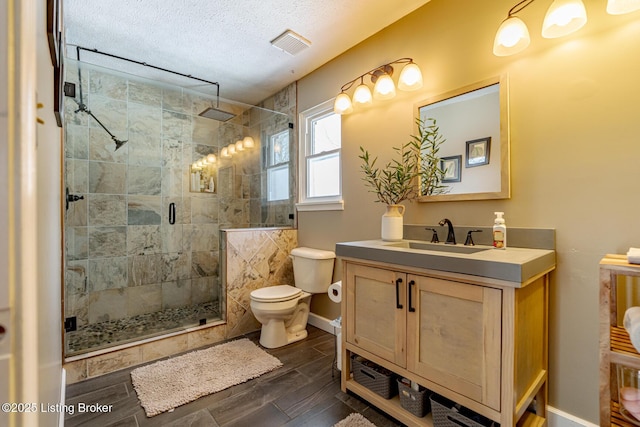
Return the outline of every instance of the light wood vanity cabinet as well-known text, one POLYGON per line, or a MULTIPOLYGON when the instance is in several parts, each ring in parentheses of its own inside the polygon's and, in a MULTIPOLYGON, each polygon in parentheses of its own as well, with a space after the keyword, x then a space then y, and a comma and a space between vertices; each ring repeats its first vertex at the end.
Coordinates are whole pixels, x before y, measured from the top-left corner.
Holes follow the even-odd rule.
POLYGON ((547 373, 547 309, 548 271, 524 283, 515 284, 504 281, 348 258, 343 261, 343 327, 342 390, 351 390, 408 425, 431 425, 430 416, 418 418, 401 408, 398 398, 384 399, 354 381, 350 374, 350 355, 355 353, 485 416, 505 426, 533 419, 543 423, 546 417, 547 373), (537 416, 522 416, 535 398, 537 416))

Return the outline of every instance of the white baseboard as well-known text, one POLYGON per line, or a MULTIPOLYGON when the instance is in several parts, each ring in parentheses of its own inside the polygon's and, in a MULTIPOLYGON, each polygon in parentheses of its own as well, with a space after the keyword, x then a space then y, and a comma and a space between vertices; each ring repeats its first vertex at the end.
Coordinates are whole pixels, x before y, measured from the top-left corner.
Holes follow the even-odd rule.
MULTIPOLYGON (((65 408, 66 396, 66 370, 62 367, 61 376, 60 403, 60 408, 65 408)), ((58 427, 64 427, 64 420, 65 412, 63 409, 59 414, 59 418, 58 427)))
POLYGON ((336 335, 335 328, 330 324, 331 320, 319 315, 313 313, 309 313, 308 324, 309 324, 331 334, 336 335))

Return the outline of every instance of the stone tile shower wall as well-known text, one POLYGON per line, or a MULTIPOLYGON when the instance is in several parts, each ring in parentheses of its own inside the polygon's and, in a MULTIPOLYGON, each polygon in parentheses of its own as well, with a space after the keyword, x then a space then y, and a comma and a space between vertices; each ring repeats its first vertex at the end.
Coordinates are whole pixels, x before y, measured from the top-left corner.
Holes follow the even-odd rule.
MULTIPOLYGON (((117 138, 129 140, 119 151, 108 134, 83 112, 74 113, 78 105, 70 98, 65 99, 65 181, 70 193, 85 197, 71 204, 65 215, 65 317, 75 317, 78 328, 120 320, 119 327, 152 313, 174 309, 177 317, 181 309, 218 301, 219 296, 219 228, 220 202, 217 194, 189 193, 189 164, 208 153, 217 154, 227 135, 239 135, 246 131, 247 113, 223 124, 196 115, 211 104, 211 100, 170 87, 137 80, 102 69, 85 67, 83 63, 82 73, 84 102, 117 138), (169 203, 176 205, 176 224, 168 224, 169 203)), ((140 325, 140 335, 156 333, 157 319, 149 318, 148 323, 140 325)), ((71 62, 65 80, 77 83, 77 68, 71 62)), ((169 319, 167 329, 185 326, 179 320, 169 319)), ((84 343, 75 348, 65 347, 68 353, 83 350, 84 343)), ((103 342, 88 345, 101 348, 110 338, 105 336, 103 342)), ((66 338, 74 338, 71 331, 66 338)))

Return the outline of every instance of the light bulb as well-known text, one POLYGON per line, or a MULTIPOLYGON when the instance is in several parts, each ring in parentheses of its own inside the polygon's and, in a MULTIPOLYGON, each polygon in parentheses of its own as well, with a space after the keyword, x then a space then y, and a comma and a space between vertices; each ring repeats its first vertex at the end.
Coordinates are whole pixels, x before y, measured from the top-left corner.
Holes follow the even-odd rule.
POLYGON ((226 158, 232 157, 231 156, 228 151, 228 149, 227 147, 223 147, 220 153, 221 157, 226 158))
POLYGON ((543 38, 555 38, 564 36, 572 33, 583 27, 587 21, 587 17, 585 7, 581 0, 554 0, 547 12, 544 19, 542 31, 543 38))
POLYGON ((423 85, 423 81, 422 74, 420 69, 415 63, 411 62, 404 67, 401 72, 398 83, 398 88, 404 91, 411 91, 420 89, 423 85))
POLYGON ((230 155, 236 154, 235 153, 235 144, 232 143, 227 146, 227 150, 230 155))
POLYGON ((244 150, 243 142, 242 140, 238 140, 235 144, 235 149, 238 153, 239 152, 244 150))
POLYGON ((394 82, 389 74, 383 74, 377 78, 374 88, 374 98, 381 100, 392 99, 396 94, 394 82))
POLYGON ((342 92, 336 98, 334 102, 334 112, 337 114, 348 114, 352 112, 353 108, 351 100, 346 93, 342 92))
POLYGON ((493 53, 497 56, 508 56, 519 52, 525 49, 530 43, 530 38, 527 26, 520 18, 513 16, 503 21, 498 30, 494 42, 493 53))
POLYGON ((216 162, 216 156, 213 154, 208 154, 207 157, 207 162, 210 164, 212 164, 216 162))
POLYGON ((198 169, 198 166, 196 162, 195 162, 191 165, 192 169, 198 169))
POLYGON ((199 159, 196 163, 197 167, 201 168, 204 164, 202 159, 199 159))
POLYGON ((360 106, 369 105, 372 103, 372 94, 369 88, 366 84, 363 83, 356 87, 354 92, 353 99, 353 103, 360 106))

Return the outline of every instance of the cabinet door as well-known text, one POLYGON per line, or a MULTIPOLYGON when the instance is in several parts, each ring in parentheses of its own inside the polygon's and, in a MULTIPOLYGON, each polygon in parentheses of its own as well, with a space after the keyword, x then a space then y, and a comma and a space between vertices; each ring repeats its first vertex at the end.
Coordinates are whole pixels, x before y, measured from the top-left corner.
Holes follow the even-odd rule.
POLYGON ((434 278, 408 275, 411 305, 408 309, 408 343, 408 369, 427 379, 497 410, 500 410, 501 324, 501 290, 434 278))
POLYGON ((406 275, 389 270, 374 268, 356 264, 347 264, 346 279, 346 307, 347 311, 346 334, 347 341, 402 367, 406 367, 405 339, 406 335, 406 275))

